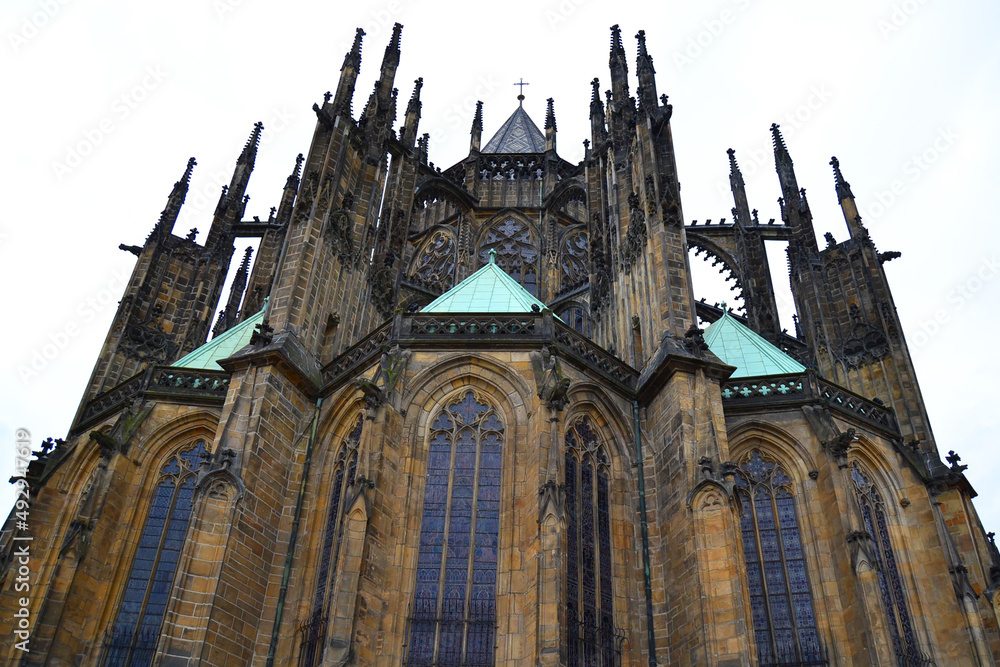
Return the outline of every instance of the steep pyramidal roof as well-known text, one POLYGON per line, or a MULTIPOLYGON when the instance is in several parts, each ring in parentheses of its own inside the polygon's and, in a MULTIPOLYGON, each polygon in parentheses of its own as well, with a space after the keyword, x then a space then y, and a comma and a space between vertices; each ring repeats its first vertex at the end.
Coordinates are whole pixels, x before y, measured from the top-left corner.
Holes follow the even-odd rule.
POLYGON ((524 110, 520 105, 483 148, 482 153, 545 153, 545 136, 524 110))
POLYGON ((545 305, 495 264, 494 253, 491 251, 489 263, 423 308, 420 312, 429 313, 505 313, 532 312, 532 306, 537 306, 539 310, 546 309, 545 305))
POLYGON ((723 316, 707 328, 704 338, 711 351, 727 364, 738 368, 731 377, 736 378, 786 374, 806 371, 805 367, 769 342, 748 328, 724 311, 723 316))
POLYGON ((267 305, 267 298, 261 311, 233 327, 194 350, 171 365, 177 367, 210 370, 224 370, 217 362, 231 356, 250 343, 250 339, 257 325, 262 322, 267 305))

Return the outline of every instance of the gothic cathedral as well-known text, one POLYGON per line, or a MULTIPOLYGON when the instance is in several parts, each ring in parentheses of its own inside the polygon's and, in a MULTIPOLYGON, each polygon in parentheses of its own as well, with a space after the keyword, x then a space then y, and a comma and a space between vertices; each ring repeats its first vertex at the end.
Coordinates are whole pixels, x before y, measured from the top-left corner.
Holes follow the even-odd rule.
POLYGON ((851 237, 818 245, 807 200, 778 126, 770 127, 781 197, 781 221, 761 222, 748 201, 736 154, 729 150, 732 223, 684 223, 667 97, 659 94, 642 30, 632 77, 619 27, 611 28, 610 86, 594 78, 586 156, 576 165, 559 157, 553 99, 540 129, 520 105, 487 141, 478 104, 467 158, 443 170, 428 161, 428 135, 419 133, 422 79, 417 80, 396 129, 401 27, 396 25, 365 108, 351 110, 365 34, 359 28, 335 90, 313 107, 317 120, 309 152, 300 155, 267 221, 244 214, 262 128, 255 126, 216 208, 205 244, 173 233, 195 163, 191 159, 144 245, 121 247, 138 259, 67 438, 47 441, 25 473, 32 519, 31 599, 18 594, 20 532, 12 512, 0 541, 0 634, 8 638, 2 659, 21 665, 550 666, 776 665, 984 666, 1000 662, 1000 554, 972 506, 973 490, 954 451, 941 461, 882 264, 899 254, 876 250, 835 157, 834 184, 851 237), (727 269, 745 304, 735 311, 694 299, 688 252, 707 253, 727 269), (782 330, 764 245, 784 241, 797 317, 794 334, 782 330), (255 261, 246 253, 220 311, 236 238, 260 238, 255 261), (31 630, 17 624, 23 607, 31 630))

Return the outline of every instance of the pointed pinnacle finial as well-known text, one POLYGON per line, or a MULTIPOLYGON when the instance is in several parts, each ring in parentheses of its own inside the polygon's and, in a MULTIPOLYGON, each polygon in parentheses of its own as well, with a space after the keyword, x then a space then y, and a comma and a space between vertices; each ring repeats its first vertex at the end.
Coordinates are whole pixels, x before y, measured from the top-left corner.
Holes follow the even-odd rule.
POLYGON ((637 71, 646 67, 653 69, 653 60, 651 56, 649 56, 646 45, 645 31, 640 29, 635 36, 638 42, 637 71))
POLYGON ((304 160, 303 154, 301 152, 297 157, 293 171, 286 180, 285 188, 297 189, 298 188, 302 165, 304 160))
POLYGON ((730 166, 731 170, 731 174, 741 174, 737 161, 735 157, 735 150, 730 147, 727 151, 729 158, 730 166))
POLYGON ((183 174, 180 182, 184 184, 185 186, 189 184, 193 172, 193 168, 197 163, 195 157, 191 157, 188 161, 185 171, 183 174))
POLYGON ((361 27, 357 27, 351 50, 345 55, 345 66, 350 60, 357 67, 359 67, 361 63, 362 49, 362 40, 366 33, 361 27))
POLYGON ((844 178, 840 168, 839 160, 835 157, 831 157, 830 164, 833 168, 835 179, 835 186, 838 197, 841 200, 854 197, 849 184, 844 178))
POLYGON ((414 82, 414 88, 407 106, 407 114, 418 112, 421 107, 420 93, 423 83, 423 78, 419 77, 414 82))
POLYGON ((547 108, 545 124, 545 130, 551 129, 554 131, 557 129, 554 111, 554 102, 553 98, 547 98, 547 108))
POLYGON ((600 85, 599 78, 595 77, 591 82, 592 88, 592 97, 591 104, 599 103, 601 101, 600 90, 600 85))
POLYGON ((620 26, 617 24, 611 26, 612 39, 611 37, 611 47, 612 53, 620 52, 624 56, 624 48, 622 43, 620 26))
POLYGON ((259 144, 263 123, 259 121, 254 124, 254 128, 237 162, 238 164, 243 163, 251 163, 254 161, 259 144))
POLYGON ((772 137, 775 154, 784 153, 787 157, 787 148, 781 134, 779 125, 773 122, 770 128, 772 133, 772 137))
POLYGON ((253 246, 248 246, 245 250, 244 258, 243 259, 239 270, 245 273, 248 269, 253 250, 253 246))
POLYGON ((392 49, 399 53, 400 48, 402 24, 397 22, 394 23, 392 36, 389 45, 387 46, 387 50, 392 49))
POLYGON ((476 132, 477 130, 481 132, 483 128, 483 101, 477 101, 476 108, 472 125, 472 131, 476 132))
POLYGON ((496 250, 492 247, 489 252, 489 263, 495 265, 496 263, 495 258, 496 260, 496 250))

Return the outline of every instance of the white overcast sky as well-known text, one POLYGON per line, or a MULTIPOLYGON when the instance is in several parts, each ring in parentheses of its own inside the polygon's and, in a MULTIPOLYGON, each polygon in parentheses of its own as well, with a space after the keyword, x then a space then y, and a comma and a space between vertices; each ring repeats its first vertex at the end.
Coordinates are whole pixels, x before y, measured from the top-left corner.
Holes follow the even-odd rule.
MULTIPOLYGON (((489 3, 413 0, 346 3, 248 0, 181 0, 157 5, 116 0, 7 0, 0 11, 0 133, 0 269, 4 288, 6 370, 0 389, 0 476, 12 475, 15 428, 29 429, 36 447, 44 437, 65 437, 135 258, 117 249, 119 243, 142 245, 190 155, 198 159, 187 205, 174 232, 207 231, 219 192, 255 120, 267 128, 250 185, 248 215, 267 217, 299 152, 307 152, 315 120, 310 106, 334 87, 357 25, 367 31, 354 108, 357 114, 370 93, 394 21, 405 24, 397 82, 402 112, 416 76, 424 77, 422 132, 431 132, 430 160, 444 168, 465 156, 475 100, 484 100, 485 141, 516 107, 517 79, 527 80, 525 109, 541 125, 547 97, 555 98, 560 155, 577 163, 589 131, 590 80, 596 76, 608 87, 609 25, 621 23, 634 87, 635 32, 645 29, 660 92, 669 94, 686 220, 730 217, 726 149, 733 146, 746 175, 750 200, 763 219, 778 217, 769 125, 780 122, 802 187, 807 188, 819 235, 847 236, 834 193, 829 158, 838 155, 878 249, 902 251, 902 257, 886 265, 941 453, 957 449, 979 494, 977 506, 988 530, 1000 529, 1000 457, 996 456, 1000 249, 995 184, 999 182, 997 111, 1000 106, 1000 6, 984 0, 955 3, 927 0, 796 2, 715 0, 695 3, 576 0, 489 3)), ((696 294, 717 302, 723 296, 697 272, 696 294)), ((3 483, 0 509, 5 515, 14 495, 3 483)), ((776 252, 775 277, 787 283, 782 255, 776 252)))

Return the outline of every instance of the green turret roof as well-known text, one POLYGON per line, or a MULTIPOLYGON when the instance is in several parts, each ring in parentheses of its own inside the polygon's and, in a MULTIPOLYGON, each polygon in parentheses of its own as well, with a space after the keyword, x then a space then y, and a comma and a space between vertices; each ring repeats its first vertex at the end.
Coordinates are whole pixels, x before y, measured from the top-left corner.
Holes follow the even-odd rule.
POLYGON ((479 270, 423 308, 420 312, 429 313, 505 313, 532 312, 532 306, 537 306, 540 311, 548 307, 526 290, 521 285, 495 264, 495 253, 491 250, 489 262, 479 270))
POLYGON ((712 352, 727 364, 737 368, 731 378, 787 374, 801 372, 807 370, 804 366, 731 316, 724 309, 723 316, 708 327, 704 335, 704 339, 712 352))
POLYGON ((218 361, 229 357, 250 343, 250 339, 257 325, 262 322, 267 305, 265 298, 264 307, 259 312, 214 338, 196 349, 177 361, 172 365, 176 367, 191 368, 209 370, 223 370, 218 361))

